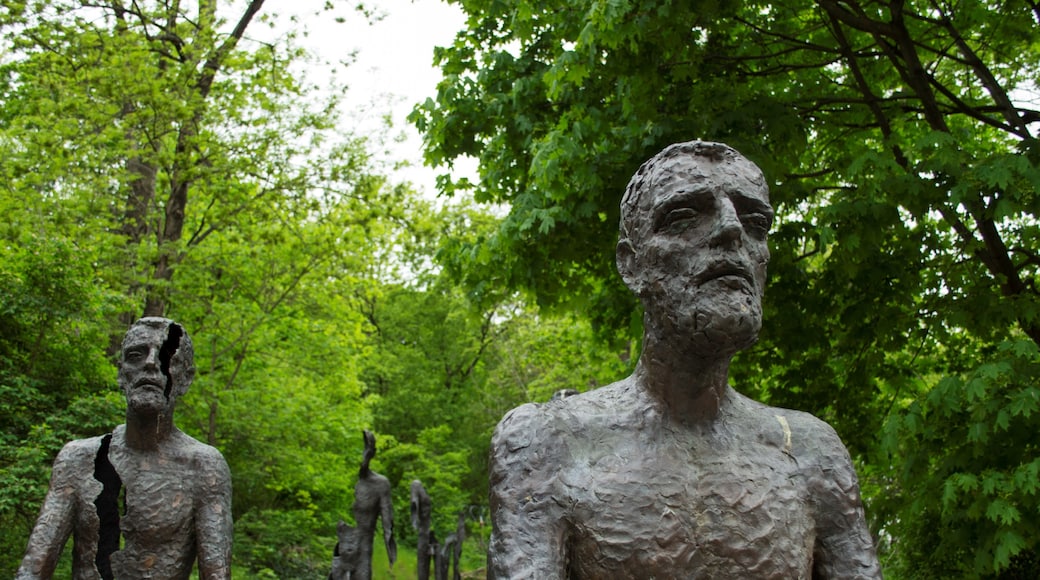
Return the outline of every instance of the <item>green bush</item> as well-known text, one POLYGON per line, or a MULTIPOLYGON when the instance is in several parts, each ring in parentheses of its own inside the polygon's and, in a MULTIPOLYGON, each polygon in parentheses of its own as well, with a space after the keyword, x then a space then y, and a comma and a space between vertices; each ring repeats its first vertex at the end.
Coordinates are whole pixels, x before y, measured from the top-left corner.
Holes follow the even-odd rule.
POLYGON ((323 578, 328 574, 335 542, 335 526, 319 520, 311 510, 265 510, 249 512, 235 521, 234 558, 236 565, 253 577, 286 580, 323 578))

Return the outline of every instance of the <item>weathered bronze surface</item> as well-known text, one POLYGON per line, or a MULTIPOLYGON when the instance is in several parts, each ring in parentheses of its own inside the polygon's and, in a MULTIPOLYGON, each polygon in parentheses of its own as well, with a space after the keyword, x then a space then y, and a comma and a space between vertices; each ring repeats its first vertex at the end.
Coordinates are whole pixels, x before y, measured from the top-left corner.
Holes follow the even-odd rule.
POLYGON ((369 464, 376 454, 376 442, 373 434, 365 429, 363 436, 365 444, 358 482, 355 486, 355 497, 353 512, 356 528, 350 527, 340 520, 337 530, 339 541, 336 546, 329 580, 371 580, 372 573, 373 542, 377 521, 382 520, 383 538, 391 568, 396 560, 396 544, 393 534, 393 512, 390 482, 387 478, 371 470, 369 464))
POLYGON ((413 480, 410 486, 410 507, 412 526, 417 532, 417 580, 429 580, 430 572, 430 560, 436 549, 431 542, 431 527, 432 505, 431 498, 419 480, 413 480))
POLYGON ((765 178, 756 166, 727 145, 697 141, 671 145, 642 166, 630 182, 622 202, 617 262, 620 275, 644 305, 644 348, 632 376, 598 390, 513 409, 500 423, 492 440, 490 499, 494 530, 489 550, 490 577, 499 579, 832 578, 880 578, 873 539, 866 526, 856 476, 847 451, 831 426, 807 413, 764 406, 736 392, 727 384, 730 358, 756 341, 762 322, 762 299, 768 259, 767 234, 773 219, 765 178))
POLYGON ((229 579, 232 536, 231 481, 227 465, 219 451, 184 434, 172 422, 176 400, 186 392, 195 374, 192 343, 181 326, 165 318, 143 318, 134 324, 124 337, 118 381, 127 401, 126 422, 108 435, 70 442, 62 449, 54 463, 50 486, 16 579, 50 578, 69 535, 73 535, 73 578, 77 580, 158 578, 187 580, 197 559, 200 579, 229 579))

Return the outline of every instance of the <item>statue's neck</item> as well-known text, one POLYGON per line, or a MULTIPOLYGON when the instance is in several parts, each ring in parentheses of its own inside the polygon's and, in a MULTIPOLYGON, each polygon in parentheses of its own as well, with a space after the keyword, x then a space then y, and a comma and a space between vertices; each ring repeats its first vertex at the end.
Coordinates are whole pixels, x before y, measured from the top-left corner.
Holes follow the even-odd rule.
POLYGON ((151 450, 158 449, 161 444, 170 438, 176 428, 173 423, 172 408, 169 413, 162 413, 143 415, 127 410, 125 439, 128 447, 139 450, 151 450))
POLYGON ((663 413, 683 422, 713 421, 718 415, 729 393, 728 372, 731 356, 701 357, 691 353, 689 349, 679 345, 656 340, 648 333, 644 338, 644 347, 633 376, 641 387, 660 405, 663 413))

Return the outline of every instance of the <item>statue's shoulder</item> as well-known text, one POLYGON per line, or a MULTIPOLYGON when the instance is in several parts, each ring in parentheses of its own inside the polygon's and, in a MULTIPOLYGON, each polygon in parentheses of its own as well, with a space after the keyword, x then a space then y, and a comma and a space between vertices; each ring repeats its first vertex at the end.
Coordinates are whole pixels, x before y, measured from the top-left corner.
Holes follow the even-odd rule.
POLYGON ((552 414, 546 412, 544 404, 534 403, 528 403, 513 409, 505 414, 498 424, 493 434, 491 447, 494 454, 514 453, 529 448, 532 444, 552 421, 552 414))
POLYGON ((97 482, 94 478, 95 464, 105 435, 68 441, 59 452, 54 460, 52 470, 52 485, 70 485, 77 488, 82 482, 97 482))
POLYGON ((606 428, 615 423, 618 416, 630 412, 633 407, 631 387, 626 380, 580 394, 572 392, 560 394, 546 403, 528 403, 515 408, 506 414, 497 426, 492 442, 492 450, 513 452, 534 447, 561 448, 571 436, 601 427, 606 428))
POLYGON ((192 464, 204 471, 210 471, 225 472, 229 471, 226 461, 218 449, 200 441, 182 432, 178 431, 176 435, 176 441, 177 453, 190 460, 192 464))
POLYGON ((792 437, 796 437, 810 448, 814 448, 829 455, 839 449, 844 451, 845 447, 836 431, 830 424, 810 413, 802 411, 779 408, 774 408, 775 415, 786 419, 792 433, 792 437))
POLYGON ((843 466, 847 464, 848 453, 836 430, 825 421, 807 412, 777 407, 773 407, 752 401, 750 406, 754 414, 754 422, 772 436, 767 438, 773 440, 788 453, 799 460, 799 464, 819 466, 829 470, 837 466, 843 466))
POLYGON ((103 435, 86 438, 73 440, 66 443, 61 451, 63 453, 78 455, 84 454, 89 455, 95 454, 101 446, 103 439, 109 435, 103 435))
POLYGON ((604 394, 599 392, 609 386, 593 392, 556 398, 548 402, 524 404, 508 412, 499 423, 492 437, 490 451, 489 480, 492 505, 510 505, 517 509, 521 509, 518 499, 530 502, 525 509, 542 509, 555 510, 559 507, 552 502, 546 503, 537 499, 552 496, 559 481, 557 474, 572 462, 572 447, 584 436, 601 428, 605 429, 608 422, 599 418, 602 414, 598 410, 589 414, 589 409, 600 409, 605 403, 604 394))
POLYGON ((94 461, 102 444, 103 439, 107 436, 99 436, 81 439, 73 440, 65 444, 58 454, 56 462, 60 461, 70 465, 77 465, 81 463, 88 463, 92 470, 94 461))

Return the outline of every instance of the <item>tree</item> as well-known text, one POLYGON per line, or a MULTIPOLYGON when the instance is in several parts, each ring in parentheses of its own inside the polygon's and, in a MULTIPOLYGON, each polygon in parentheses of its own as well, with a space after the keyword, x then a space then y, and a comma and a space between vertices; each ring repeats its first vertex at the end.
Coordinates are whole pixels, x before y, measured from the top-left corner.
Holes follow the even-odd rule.
POLYGON ((260 12, 261 4, 111 2, 16 3, 0 19, 4 50, 0 59, 0 207, 6 215, 0 231, 4 331, 0 391, 19 395, 0 410, 5 436, 0 454, 0 472, 13 491, 0 516, 5 524, 16 519, 19 527, 4 536, 5 571, 13 573, 46 486, 47 468, 63 441, 110 430, 123 412, 108 354, 116 351, 128 320, 143 314, 166 314, 184 324, 196 343, 197 380, 178 410, 178 424, 191 434, 222 449, 234 472, 235 518, 240 521, 236 565, 285 577, 313 577, 331 554, 336 518, 349 510, 353 451, 342 449, 372 417, 361 399, 356 363, 364 349, 360 314, 351 299, 364 286, 371 255, 409 188, 390 186, 368 153, 369 142, 336 129, 337 92, 326 98, 292 68, 307 55, 294 46, 294 32, 268 43, 253 41, 245 31, 274 17, 260 12))
MULTIPOLYGON (((416 199, 404 209, 400 227, 392 233, 394 242, 381 247, 396 250, 373 261, 380 267, 372 274, 381 282, 358 295, 367 322, 368 348, 360 374, 379 441, 378 469, 395 483, 395 502, 398 513, 408 513, 411 480, 420 479, 434 500, 434 530, 454 530, 458 513, 465 508, 468 517, 486 508, 489 446, 493 428, 507 411, 524 402, 547 402, 555 392, 564 389, 583 390, 620 378, 628 364, 627 350, 604 347, 584 319, 540 313, 515 294, 498 287, 476 292, 456 282, 451 272, 438 266, 438 259, 455 251, 461 243, 484 237, 495 224, 493 217, 467 204, 448 204, 436 210, 416 199), (410 275, 399 276, 401 268, 410 275)), ((408 537, 409 527, 399 531, 408 537)))
POLYGON ((1033 125, 1040 115, 1027 101, 1037 69, 1040 9, 1031 3, 914 1, 654 2, 635 0, 592 2, 466 2, 467 28, 435 56, 445 76, 435 97, 417 108, 411 118, 425 135, 427 161, 445 166, 465 154, 480 160, 480 183, 441 179, 443 193, 472 186, 480 201, 509 204, 509 212, 494 236, 471 243, 455 256, 469 280, 496 279, 531 290, 542 302, 588 311, 606 327, 622 328, 635 308, 612 272, 618 201, 637 165, 667 144, 697 137, 728 142, 764 168, 778 210, 764 335, 735 371, 736 386, 776 404, 810 410, 833 422, 854 453, 862 455, 882 481, 878 493, 900 499, 876 525, 890 532, 914 518, 921 489, 951 489, 945 504, 931 503, 936 519, 893 541, 893 570, 905 569, 912 546, 942 545, 955 570, 995 575, 1035 556, 1040 536, 1016 514, 1035 512, 1030 488, 1009 484, 989 488, 979 506, 956 500, 960 476, 981 476, 984 468, 1011 482, 1036 459, 1036 449, 1015 425, 1036 421, 1028 389, 1035 354, 1019 344, 1040 344, 1038 157, 1033 125), (890 416, 893 439, 932 458, 904 472, 885 470, 877 434, 890 416), (949 427, 966 413, 999 437, 984 438, 949 427), (1001 373, 987 367, 986 353, 1019 352, 1001 373), (936 393, 960 392, 957 409, 944 412, 936 393), (927 422, 928 436, 898 426, 914 415, 927 422), (1005 463, 982 466, 966 457, 1004 457, 1005 463), (974 406, 973 380, 992 405, 974 406), (989 526, 969 535, 964 531, 981 520, 989 526))
POLYGON ((351 193, 352 183, 365 160, 356 141, 331 141, 337 99, 308 106, 313 87, 297 80, 289 65, 304 54, 292 46, 292 35, 272 45, 247 41, 246 32, 256 19, 270 20, 260 13, 264 0, 251 0, 227 21, 227 11, 236 9, 208 0, 189 6, 178 3, 72 2, 17 4, 2 22, 10 50, 5 60, 5 172, 10 190, 24 196, 29 206, 39 206, 39 191, 74 206, 65 215, 84 209, 94 213, 93 223, 125 248, 116 267, 129 274, 124 281, 142 304, 128 316, 164 314, 176 267, 215 232, 234 224, 245 212, 265 212, 270 220, 280 212, 326 211, 330 197, 351 193), (310 153, 318 147, 326 152, 320 156, 310 153))
POLYGON ((13 576, 47 488, 48 467, 55 454, 69 438, 104 433, 121 416, 121 406, 108 387, 116 377, 102 350, 93 346, 107 343, 106 317, 120 305, 119 299, 96 284, 89 253, 66 240, 24 234, 15 241, 5 237, 0 244, 0 486, 4 491, 0 500, 0 554, 0 571, 13 576))

